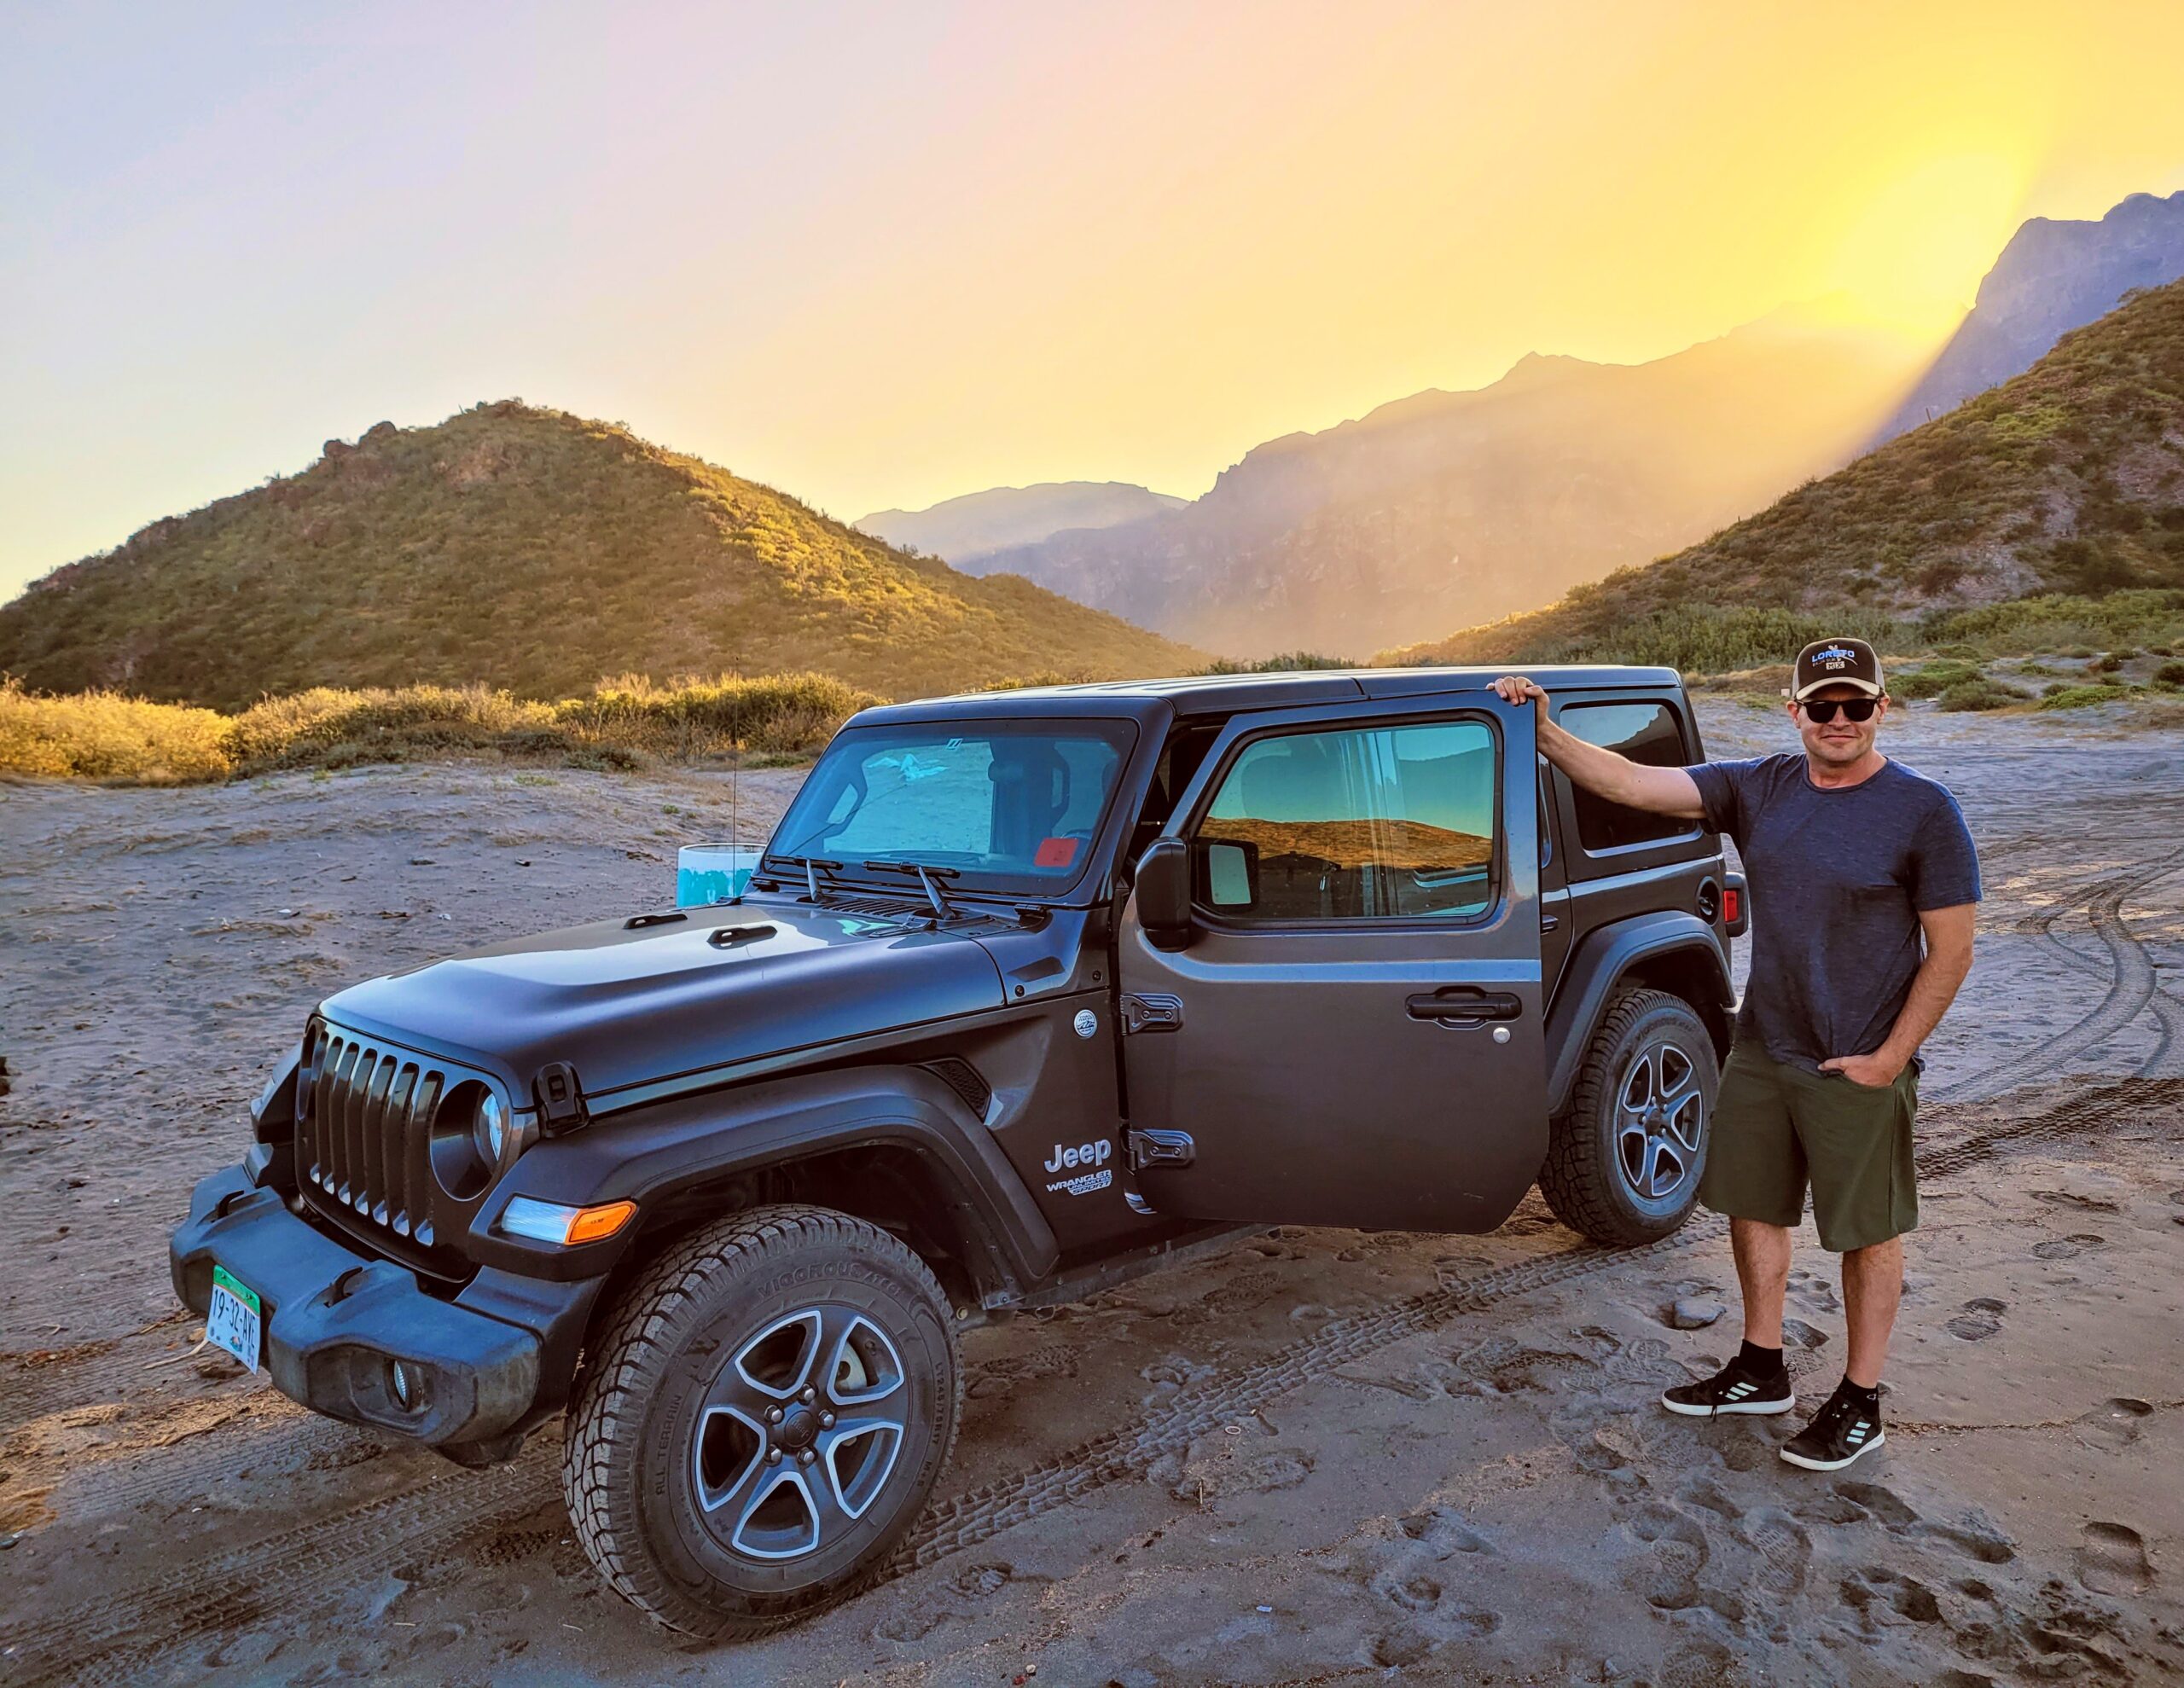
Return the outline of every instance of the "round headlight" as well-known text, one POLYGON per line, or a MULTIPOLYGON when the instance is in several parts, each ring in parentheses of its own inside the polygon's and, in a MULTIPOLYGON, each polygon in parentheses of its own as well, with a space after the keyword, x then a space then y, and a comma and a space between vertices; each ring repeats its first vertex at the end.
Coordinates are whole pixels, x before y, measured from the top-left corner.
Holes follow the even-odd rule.
POLYGON ((302 1105, 302 1098, 307 1096, 316 1083, 319 1064, 324 1052, 327 1038, 323 1024, 314 1018, 308 1022, 302 1041, 298 1077, 299 1094, 299 1107, 302 1105))
POLYGON ((511 1119, 508 1108, 498 1093, 488 1088, 483 1091, 473 1114, 473 1140, 479 1154, 489 1168, 497 1169, 502 1164, 510 1134, 511 1119))

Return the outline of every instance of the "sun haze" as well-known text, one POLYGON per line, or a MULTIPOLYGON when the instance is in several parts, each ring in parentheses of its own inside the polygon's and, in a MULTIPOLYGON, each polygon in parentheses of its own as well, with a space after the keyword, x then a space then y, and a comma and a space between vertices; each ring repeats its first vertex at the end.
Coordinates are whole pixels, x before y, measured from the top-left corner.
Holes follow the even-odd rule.
POLYGON ((512 395, 600 417, 779 486, 839 516, 1041 479, 1123 480, 1191 496, 1255 442, 1338 421, 1420 388, 1478 386, 1532 349, 1626 363, 1662 355, 1796 301, 1938 343, 2024 216, 2096 217, 2127 193, 2184 187, 2184 8, 2146 6, 1250 5, 377 8, 13 10, 0 26, 0 593, 163 516, 303 466, 327 438, 512 395))

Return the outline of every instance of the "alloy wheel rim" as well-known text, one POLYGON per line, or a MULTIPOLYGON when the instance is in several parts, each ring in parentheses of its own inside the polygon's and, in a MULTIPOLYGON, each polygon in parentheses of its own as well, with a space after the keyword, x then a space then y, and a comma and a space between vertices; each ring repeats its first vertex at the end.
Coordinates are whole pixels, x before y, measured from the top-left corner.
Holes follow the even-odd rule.
POLYGON ((892 1476, 907 1436, 909 1394, 899 1351, 880 1326, 854 1308, 822 1302, 773 1320, 729 1355, 706 1391, 693 1439, 692 1471, 700 1513, 707 1532, 731 1553, 774 1564, 804 1558, 833 1544, 868 1512, 892 1476))
POLYGON ((1705 1103, 1698 1060, 1672 1041, 1663 1039, 1647 1045, 1627 1068, 1617 1096, 1614 1126, 1617 1165, 1627 1189, 1643 1202, 1658 1204, 1676 1194, 1698 1171, 1706 1123, 1705 1103))

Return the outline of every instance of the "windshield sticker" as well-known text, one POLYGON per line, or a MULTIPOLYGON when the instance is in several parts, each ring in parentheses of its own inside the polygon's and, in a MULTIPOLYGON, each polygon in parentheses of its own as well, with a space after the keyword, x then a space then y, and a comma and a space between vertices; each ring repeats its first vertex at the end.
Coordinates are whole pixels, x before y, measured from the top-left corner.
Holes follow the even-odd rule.
POLYGON ((1065 868, 1072 863, 1079 842, 1076 838, 1049 837, 1043 839, 1037 847, 1034 857, 1034 865, 1040 867, 1065 868))

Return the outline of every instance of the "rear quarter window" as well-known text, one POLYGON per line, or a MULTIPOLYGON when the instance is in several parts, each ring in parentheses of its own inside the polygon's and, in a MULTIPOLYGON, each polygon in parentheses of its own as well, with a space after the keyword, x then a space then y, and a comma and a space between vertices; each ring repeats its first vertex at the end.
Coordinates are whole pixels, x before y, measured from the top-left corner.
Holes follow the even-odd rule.
MULTIPOLYGON (((1572 735, 1648 766, 1683 767, 1688 764, 1681 722, 1672 709, 1658 701, 1574 703, 1560 711, 1556 722, 1572 735)), ((1616 804, 1571 784, 1580 844, 1588 853, 1600 853, 1697 833, 1693 822, 1616 804)))

